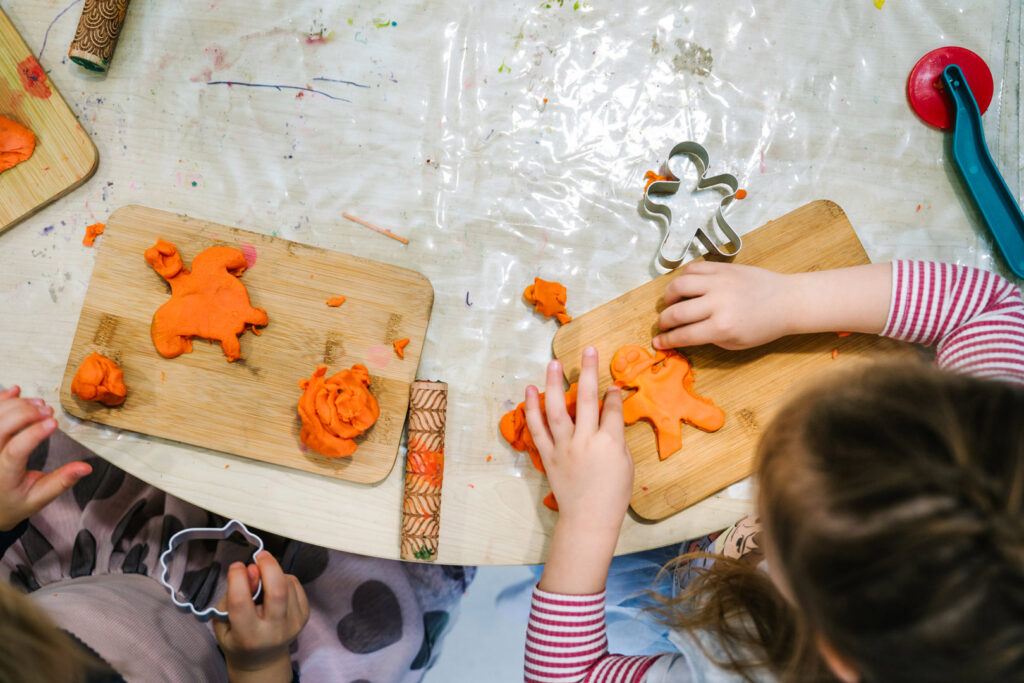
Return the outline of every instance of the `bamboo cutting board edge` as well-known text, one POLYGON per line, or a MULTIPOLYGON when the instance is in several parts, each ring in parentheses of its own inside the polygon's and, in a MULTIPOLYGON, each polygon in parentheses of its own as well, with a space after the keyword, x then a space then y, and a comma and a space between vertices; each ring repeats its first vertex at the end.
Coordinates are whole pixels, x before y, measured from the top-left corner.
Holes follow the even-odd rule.
MULTIPOLYGON (((830 371, 885 354, 917 355, 910 345, 871 335, 851 335, 840 339, 833 333, 785 337, 768 345, 743 351, 726 351, 710 345, 685 349, 695 368, 697 393, 709 398, 726 411, 726 424, 718 432, 707 433, 685 426, 682 450, 660 462, 653 429, 646 421, 627 426, 627 441, 634 456, 636 474, 631 506, 638 516, 653 521, 665 518, 750 475, 755 447, 762 427, 767 424, 784 395, 778 377, 790 377, 793 388, 820 372, 830 371), (838 357, 831 358, 831 349, 839 349, 838 357)), ((865 264, 870 262, 843 210, 830 200, 817 200, 801 207, 744 235, 744 248, 734 262, 765 267, 782 272, 797 272, 865 264)), ((626 343, 648 347, 657 327, 656 316, 664 306, 661 297, 667 283, 679 273, 670 271, 572 320, 557 331, 552 343, 553 355, 562 362, 566 378, 574 382, 579 373, 579 354, 585 344, 597 346, 601 359, 599 379, 602 391, 612 382, 608 366, 615 350, 626 343)))
POLYGON ((408 406, 408 393, 421 353, 435 293, 426 277, 413 270, 162 211, 133 205, 120 208, 109 217, 106 232, 97 243, 99 250, 60 390, 62 405, 70 414, 119 428, 363 484, 379 483, 393 470, 408 406), (260 257, 242 276, 254 306, 267 308, 271 322, 258 338, 248 333, 241 336, 242 359, 229 364, 219 347, 195 339, 193 353, 165 360, 153 347, 148 328, 154 311, 165 301, 170 287, 144 262, 141 245, 151 246, 159 235, 176 245, 188 265, 200 250, 217 243, 236 247, 255 242, 260 257), (331 373, 358 361, 370 367, 371 387, 381 406, 381 418, 362 438, 357 452, 348 458, 330 459, 302 449, 298 442, 297 381, 324 363, 331 373), (119 409, 85 402, 70 394, 70 383, 82 358, 94 349, 123 363, 129 398, 119 409), (382 347, 387 335, 388 352, 392 338, 411 337, 404 361, 394 357, 377 370, 367 359, 370 347, 382 347), (325 299, 340 294, 335 285, 345 279, 353 286, 343 307, 327 308, 325 299), (235 394, 254 398, 239 402, 238 414, 223 415, 235 394), (215 381, 200 383, 200 378, 226 378, 235 392, 225 390, 215 381), (182 393, 187 382, 201 390, 190 409, 191 393, 182 393), (331 360, 318 356, 320 348, 334 355, 331 360), (216 429, 235 430, 221 439, 216 429), (173 419, 163 419, 163 411, 176 411, 173 419), (390 280, 374 291, 377 282, 390 275, 390 280), (124 283, 125 272, 138 280, 124 283))
MULTIPOLYGON (((22 104, 20 109, 27 110, 29 115, 18 116, 16 112, 0 110, 0 115, 7 116, 30 128, 37 137, 37 145, 32 157, 0 174, 0 181, 17 186, 14 191, 15 199, 8 208, 0 200, 0 234, 79 187, 94 175, 99 163, 98 150, 90 137, 84 130, 51 79, 47 78, 47 84, 53 93, 48 98, 18 97, 22 104), (36 117, 43 117, 47 122, 41 126, 36 117), (71 164, 69 168, 61 168, 62 161, 71 164), (58 149, 58 140, 67 145, 58 149)), ((34 56, 4 11, 0 10, 0 70, 11 70, 13 77, 13 87, 20 87, 16 73, 17 55, 34 56), (9 53, 11 63, 4 66, 2 56, 9 53)), ((0 85, 6 79, 0 77, 0 85)))

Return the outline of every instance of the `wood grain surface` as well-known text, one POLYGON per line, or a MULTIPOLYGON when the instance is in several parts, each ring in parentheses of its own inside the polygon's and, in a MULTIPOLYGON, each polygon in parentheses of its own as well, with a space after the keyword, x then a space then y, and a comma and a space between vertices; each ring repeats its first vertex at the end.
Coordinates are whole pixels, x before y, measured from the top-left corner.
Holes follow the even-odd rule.
MULTIPOLYGON (((743 351, 729 351, 708 345, 684 349, 696 372, 695 391, 724 409, 727 419, 722 429, 710 434, 685 425, 681 450, 663 461, 659 460, 653 428, 645 420, 626 427, 626 437, 635 461, 635 483, 630 505, 639 516, 649 520, 660 520, 751 474, 759 433, 790 394, 802 383, 864 359, 896 354, 916 355, 911 346, 877 336, 856 334, 840 338, 834 333, 785 337, 765 346, 743 351)), ((743 236, 743 247, 735 262, 790 273, 838 268, 870 263, 844 212, 834 202, 819 200, 806 205, 743 236)), ((657 327, 657 316, 664 307, 662 294, 677 272, 669 272, 563 325, 553 340, 554 355, 562 362, 569 381, 577 380, 582 347, 595 345, 601 358, 601 392, 611 383, 609 364, 616 349, 631 343, 649 348, 657 327)))
POLYGON ((28 67, 38 65, 34 57, 4 12, 0 9, 0 115, 29 128, 36 135, 36 145, 33 155, 27 160, 0 174, 0 233, 54 201, 81 184, 94 173, 98 160, 97 150, 52 82, 45 76, 33 76, 31 92, 25 88, 18 66, 28 60, 28 67))
POLYGON ((273 237, 143 207, 127 206, 113 212, 98 243, 98 253, 60 391, 62 405, 72 416, 293 468, 362 483, 384 480, 395 463, 408 405, 410 384, 415 377, 433 301, 433 290, 427 278, 414 271, 273 237), (195 339, 193 351, 170 360, 158 355, 149 332, 153 314, 169 297, 169 286, 145 261, 142 253, 160 237, 176 245, 187 266, 200 251, 215 245, 241 248, 252 265, 240 278, 248 289, 252 305, 267 310, 269 322, 258 337, 247 331, 241 338, 242 359, 228 363, 219 345, 195 339), (330 460, 304 448, 299 439, 298 380, 311 375, 318 365, 327 365, 329 374, 362 362, 371 372, 371 390, 382 408, 378 422, 356 442, 360 443, 354 456, 330 460), (129 392, 124 405, 114 408, 80 400, 69 391, 78 364, 93 350, 108 356, 122 367, 129 392), (403 360, 394 353, 391 342, 409 337, 403 360), (326 300, 341 295, 348 300, 338 308, 327 307, 326 300))

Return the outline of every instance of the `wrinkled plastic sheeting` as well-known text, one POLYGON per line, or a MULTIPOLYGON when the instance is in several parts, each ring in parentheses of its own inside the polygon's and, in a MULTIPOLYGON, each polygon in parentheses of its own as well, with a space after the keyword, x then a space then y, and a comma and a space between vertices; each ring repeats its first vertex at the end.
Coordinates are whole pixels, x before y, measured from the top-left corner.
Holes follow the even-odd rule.
MULTIPOLYGON (((84 225, 129 202, 153 206, 412 268, 430 277, 437 295, 419 374, 450 383, 448 450, 454 463, 484 461, 513 475, 539 478, 524 455, 511 452, 497 434, 500 415, 521 400, 526 383, 541 382, 556 324, 530 312, 520 296, 536 275, 567 286, 569 312, 578 316, 661 273, 654 260, 663 227, 638 213, 645 171, 657 169, 671 145, 696 139, 710 151, 712 172, 734 172, 749 195, 730 209, 731 223, 743 233, 819 197, 844 207, 872 259, 941 259, 1006 272, 947 154, 947 136, 919 121, 906 103, 906 77, 917 59, 935 47, 956 43, 980 53, 994 73, 995 99, 984 121, 991 148, 1013 189, 1020 193, 1022 122, 1019 115, 1021 11, 1016 0, 933 1, 600 3, 559 1, 496 3, 397 2, 336 6, 307 2, 133 3, 110 73, 103 79, 85 74, 60 57, 73 34, 75 10, 60 18, 61 2, 4 3, 34 51, 49 41, 41 60, 101 150, 100 172, 79 191, 0 238, 7 267, 0 272, 0 303, 9 333, 0 340, 8 380, 51 391, 60 379, 93 259, 78 243, 84 225), (408 247, 341 219, 346 211, 409 238, 408 247)), ((682 221, 707 221, 718 196, 680 192, 670 206, 682 221)))

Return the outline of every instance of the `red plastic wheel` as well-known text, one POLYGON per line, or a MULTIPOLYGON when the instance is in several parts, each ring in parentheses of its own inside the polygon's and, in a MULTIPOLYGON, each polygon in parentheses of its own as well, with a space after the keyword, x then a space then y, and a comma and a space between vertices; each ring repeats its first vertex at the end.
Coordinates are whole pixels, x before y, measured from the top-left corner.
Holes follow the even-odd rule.
POLYGON ((955 109, 951 98, 946 95, 941 79, 942 69, 951 64, 956 64, 961 68, 982 115, 987 109, 993 96, 993 78, 988 66, 980 56, 968 49, 954 46, 947 46, 929 52, 918 61, 909 75, 907 90, 911 107, 925 122, 943 129, 953 128, 955 121, 955 109))

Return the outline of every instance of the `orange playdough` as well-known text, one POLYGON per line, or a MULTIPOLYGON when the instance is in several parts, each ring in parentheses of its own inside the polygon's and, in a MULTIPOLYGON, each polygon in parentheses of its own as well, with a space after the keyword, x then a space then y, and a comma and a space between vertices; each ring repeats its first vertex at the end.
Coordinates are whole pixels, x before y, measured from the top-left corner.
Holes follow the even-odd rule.
POLYGON ((675 180, 677 179, 669 175, 661 175, 654 171, 647 171, 644 176, 645 180, 645 191, 655 182, 669 180, 675 180))
POLYGON ((716 431, 724 425, 725 413, 711 401, 696 394, 694 388, 695 374, 685 356, 673 350, 657 351, 653 356, 644 348, 628 344, 617 350, 612 359, 611 375, 619 387, 637 389, 624 402, 623 407, 625 424, 632 424, 642 419, 650 421, 657 435, 659 457, 663 460, 680 449, 682 428, 680 423, 684 422, 709 432, 716 431))
POLYGON ((105 227, 105 223, 94 223, 86 227, 86 233, 83 239, 82 243, 84 246, 91 247, 93 246, 96 238, 100 235, 104 233, 105 227))
POLYGON ((350 456, 358 448, 354 438, 365 432, 376 422, 380 412, 378 402, 368 389, 370 380, 367 368, 360 364, 354 364, 351 369, 343 370, 325 379, 326 366, 319 366, 310 378, 299 381, 298 386, 305 391, 298 401, 298 411, 302 421, 300 436, 302 442, 309 448, 329 458, 350 456))
POLYGON ((345 303, 347 297, 342 296, 334 297, 326 301, 327 306, 334 307, 338 307, 345 303))
POLYGON ((35 137, 31 130, 12 120, 0 116, 0 173, 31 157, 35 146, 35 137))
MULTIPOLYGON (((502 435, 515 451, 527 452, 535 468, 541 472, 545 471, 540 455, 526 422, 524 400, 513 410, 508 412, 501 418, 499 426, 502 435)), ((569 415, 574 421, 576 416, 577 384, 573 382, 565 394, 566 406, 569 415)), ((539 396, 540 409, 543 415, 545 409, 545 393, 541 392, 539 396)))
POLYGON ((407 338, 406 338, 393 342, 393 346, 396 353, 400 358, 404 359, 404 351, 405 347, 409 344, 410 340, 407 338))
POLYGON ((80 398, 87 401, 97 401, 109 406, 117 406, 124 402, 127 392, 127 388, 123 380, 123 372, 112 360, 98 353, 93 352, 83 360, 75 374, 71 386, 71 391, 80 398))
POLYGON ((524 297, 527 302, 534 305, 534 310, 547 317, 557 316, 558 321, 563 324, 572 320, 571 316, 567 315, 565 306, 567 298, 566 288, 558 282, 549 282, 535 277, 534 284, 527 287, 524 292, 524 297))
POLYGON ((251 326, 264 326, 269 323, 265 310, 251 307, 247 289, 238 278, 247 268, 245 256, 240 250, 228 247, 210 247, 199 254, 193 259, 191 272, 184 267, 183 261, 175 246, 159 238, 157 244, 145 251, 145 260, 171 285, 171 298, 156 311, 151 326, 152 338, 159 353, 169 359, 192 351, 192 337, 199 337, 219 341, 228 360, 233 361, 241 357, 238 336, 251 326))

